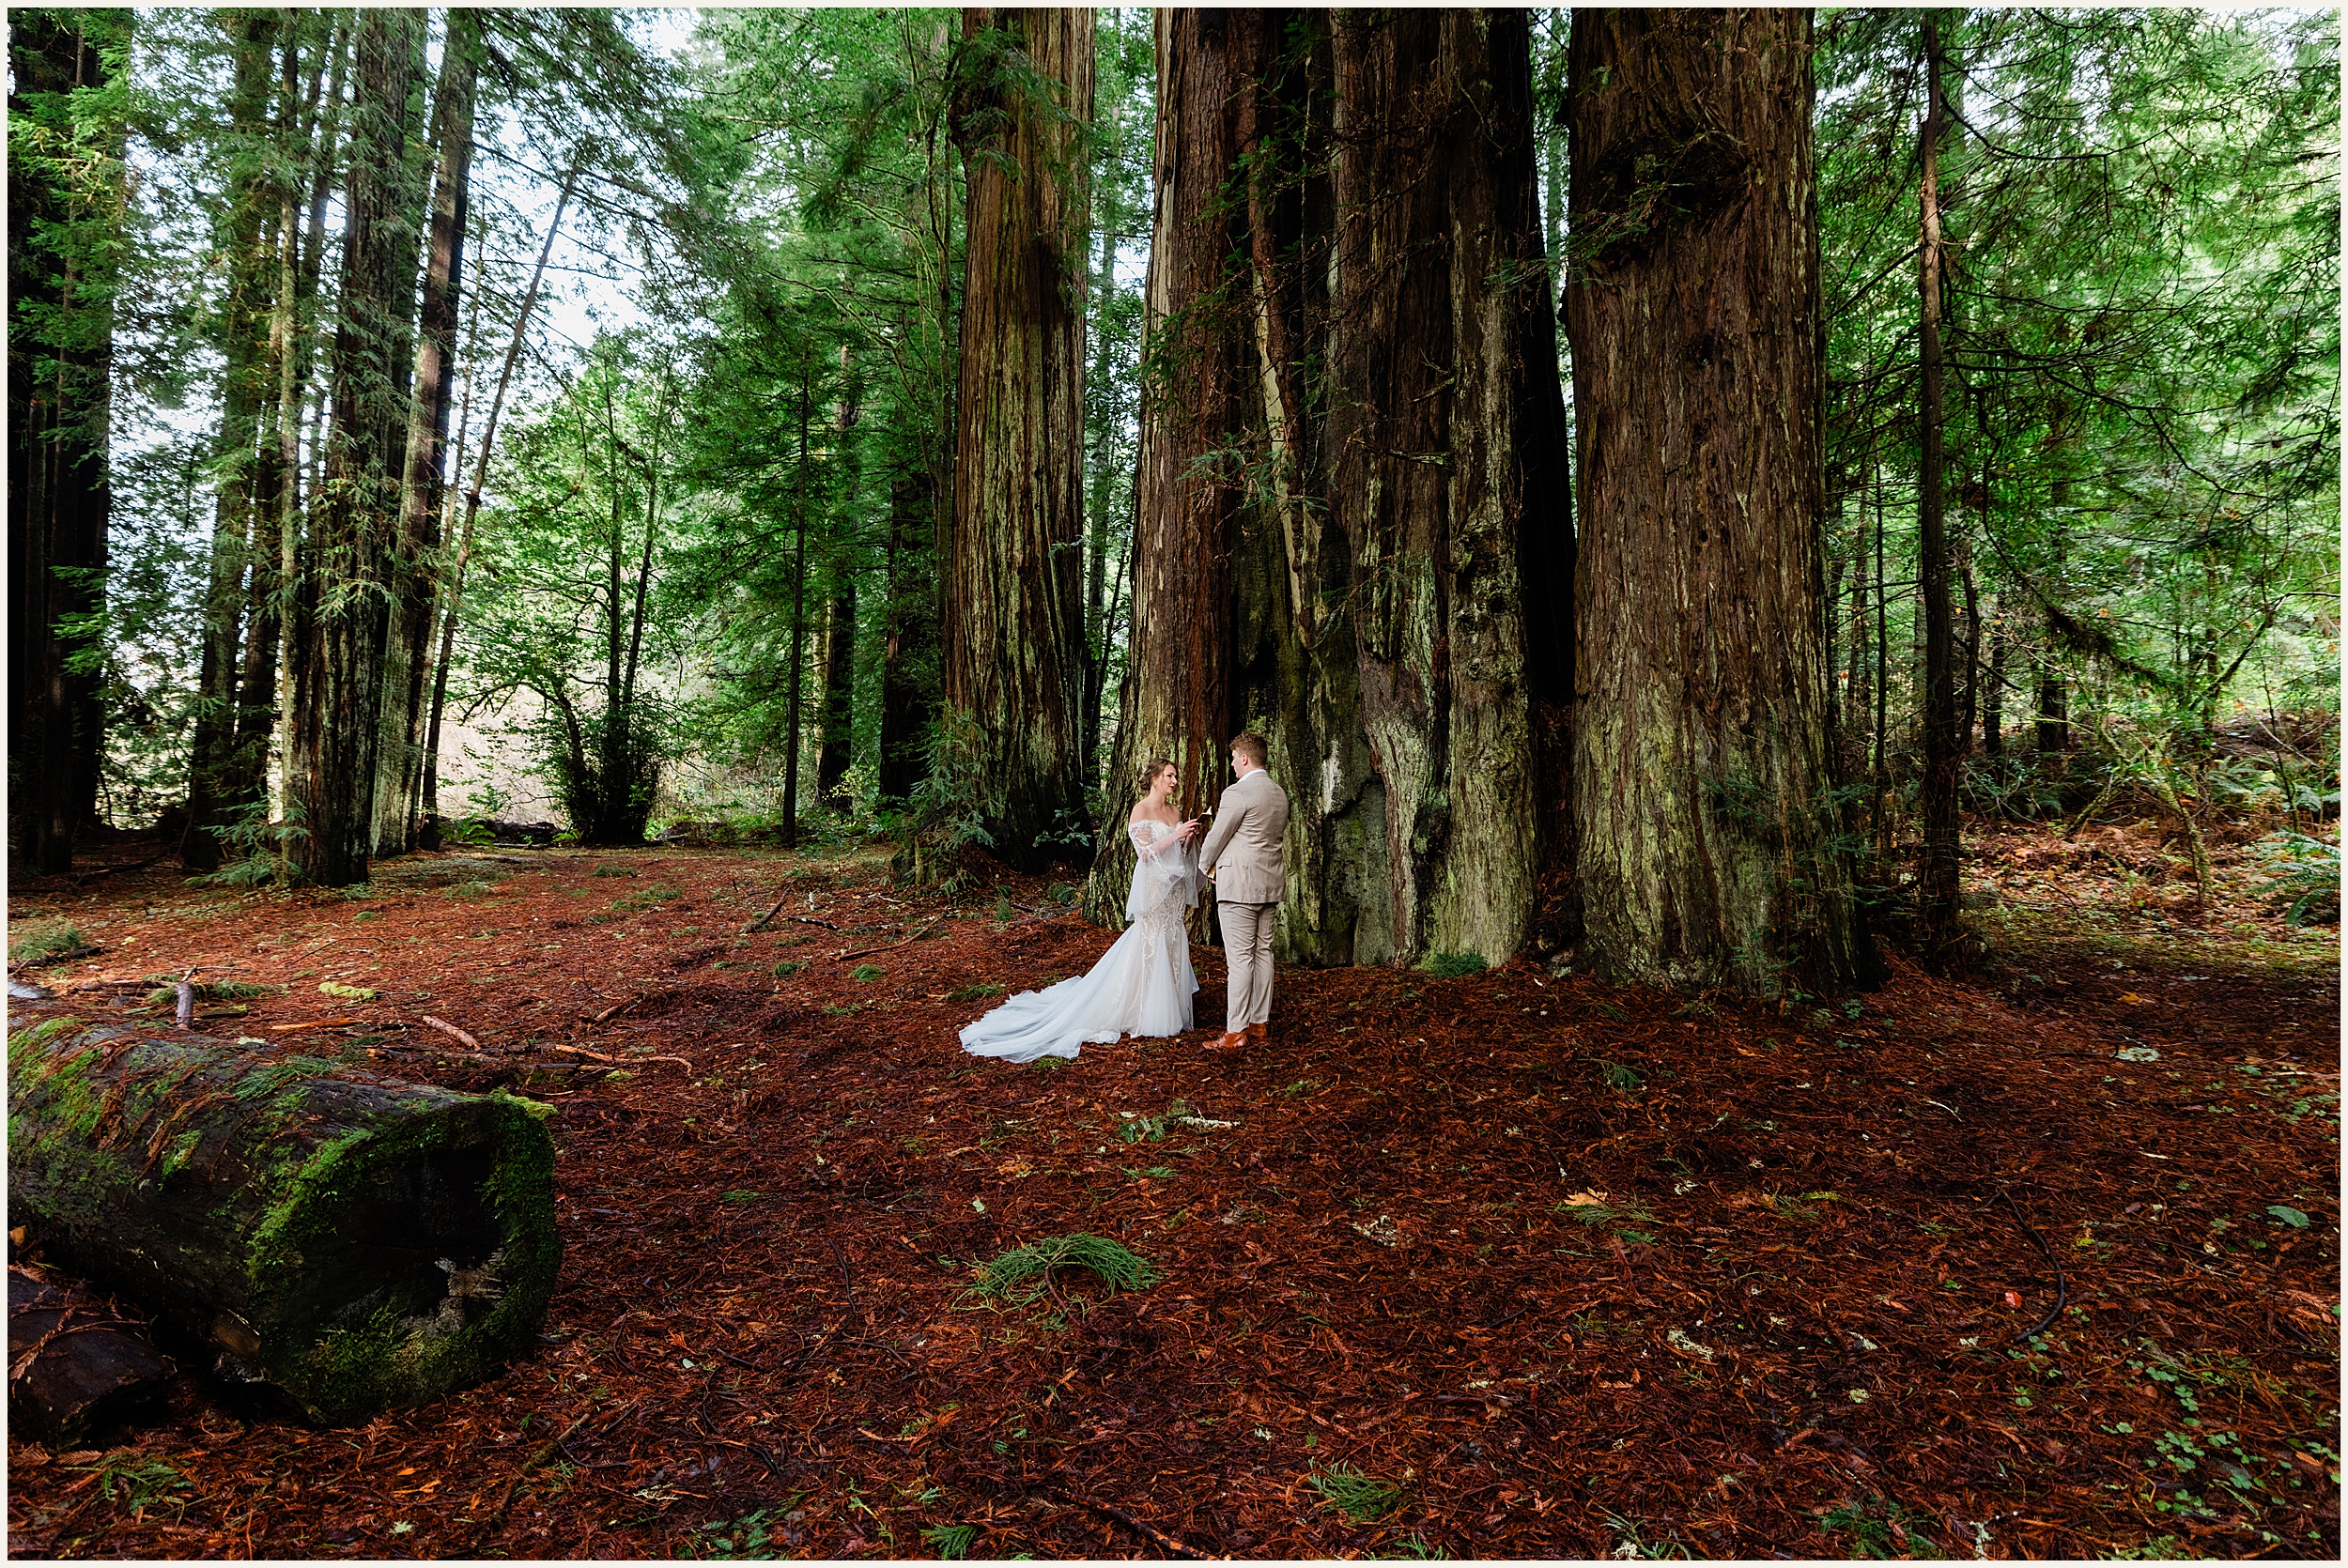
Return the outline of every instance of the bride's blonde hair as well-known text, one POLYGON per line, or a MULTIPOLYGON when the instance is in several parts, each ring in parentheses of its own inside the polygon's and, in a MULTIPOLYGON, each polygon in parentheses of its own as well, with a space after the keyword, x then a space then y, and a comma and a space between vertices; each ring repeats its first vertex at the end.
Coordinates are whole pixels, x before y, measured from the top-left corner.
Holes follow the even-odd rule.
POLYGON ((1139 792, 1146 796, 1150 792, 1155 779, 1161 772, 1174 765, 1169 758, 1152 758, 1141 766, 1136 776, 1139 792))

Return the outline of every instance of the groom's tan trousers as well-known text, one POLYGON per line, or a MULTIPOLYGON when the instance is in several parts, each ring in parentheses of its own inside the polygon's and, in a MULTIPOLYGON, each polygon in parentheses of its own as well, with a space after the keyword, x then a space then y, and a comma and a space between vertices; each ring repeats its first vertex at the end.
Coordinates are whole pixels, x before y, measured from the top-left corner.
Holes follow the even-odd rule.
POLYGON ((1268 1022, 1272 1011, 1274 971, 1272 945, 1277 902, 1220 901, 1217 905, 1227 960, 1227 1031, 1237 1032, 1252 1024, 1268 1022))

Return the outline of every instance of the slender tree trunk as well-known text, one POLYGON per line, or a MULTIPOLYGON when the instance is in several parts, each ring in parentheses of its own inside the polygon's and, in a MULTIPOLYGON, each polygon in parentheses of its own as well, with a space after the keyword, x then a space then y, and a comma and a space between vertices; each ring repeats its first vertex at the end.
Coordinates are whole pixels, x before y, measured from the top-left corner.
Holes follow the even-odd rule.
POLYGON ((936 632, 933 498, 926 472, 907 468, 891 476, 888 522, 888 595, 882 675, 877 792, 884 801, 904 802, 926 773, 923 735, 935 693, 936 632))
POLYGON ((319 495, 313 512, 313 563, 298 589, 291 812, 301 831, 293 842, 294 859, 307 881, 330 884, 364 882, 371 869, 382 664, 390 628, 391 554, 398 527, 414 241, 403 242, 400 228, 410 213, 404 147, 407 108, 418 76, 415 47, 421 13, 380 8, 362 12, 357 24, 357 70, 338 324, 332 356, 332 414, 319 495))
MULTIPOLYGON (((296 797, 297 749, 291 739, 291 717, 294 714, 297 622, 294 606, 314 555, 304 528, 308 501, 315 499, 315 483, 305 484, 301 451, 301 427, 311 401, 317 325, 316 302, 323 269, 325 214, 338 165, 339 140, 352 46, 352 28, 348 17, 337 17, 332 28, 331 81, 319 114, 316 145, 309 149, 309 207, 298 261, 290 362, 281 381, 281 450, 287 467, 279 528, 279 653, 276 669, 276 721, 279 743, 278 804, 284 811, 296 797)), ((314 424, 308 473, 313 482, 323 456, 314 424)), ((325 399, 317 399, 317 412, 322 416, 325 399)))
POLYGON ((1920 198, 1923 236, 1920 253, 1921 456, 1919 476, 1920 587, 1923 629, 1923 859, 1920 893, 1920 933, 1927 952, 1942 952, 1957 940, 1960 916, 1956 715, 1953 616, 1950 596, 1951 561, 1945 530, 1946 474, 1943 451, 1942 251, 1939 181, 1940 140, 1945 122, 1939 14, 1927 9, 1923 18, 1928 110, 1923 131, 1920 198))
POLYGON ((418 319, 415 386, 407 429, 401 523, 392 560, 394 614, 387 646, 376 799, 376 853, 395 855, 412 848, 418 827, 425 707, 424 699, 436 595, 449 419, 456 377, 456 338, 464 275, 476 75, 484 43, 481 12, 464 8, 448 8, 440 83, 434 95, 432 144, 435 161, 429 219, 429 245, 418 319))
POLYGON ((841 351, 842 388, 836 430, 839 518, 830 530, 825 563, 827 584, 823 650, 824 696, 817 760, 818 803, 843 814, 854 808, 844 788, 852 761, 857 566, 862 549, 856 535, 861 467, 857 457, 856 429, 861 415, 860 377, 844 344, 841 351))
POLYGON ((111 505, 107 457, 114 263, 121 187, 121 127, 77 127, 67 106, 73 89, 106 87, 111 68, 100 51, 128 46, 132 12, 27 10, 9 17, 8 269, 8 353, 9 813, 19 866, 36 874, 66 871, 95 792, 103 728, 95 670, 70 669, 68 620, 101 611, 111 505), (37 124, 53 143, 27 134, 37 124))
POLYGON ((1861 500, 1853 568, 1853 596, 1851 605, 1847 721, 1844 750, 1851 778, 1865 776, 1870 769, 1869 739, 1873 710, 1871 628, 1869 612, 1870 571, 1870 537, 1864 496, 1861 500))
POLYGON ((1825 710, 1818 427, 1820 287, 1812 121, 1812 22, 1808 10, 1577 11, 1571 46, 1573 228, 1592 248, 1568 286, 1583 502, 1577 599, 1582 695, 1573 779, 1587 940, 1605 968, 1627 978, 1778 995, 1791 982, 1816 993, 1849 985, 1861 966, 1847 868, 1836 848, 1825 710))
POLYGON ((2051 649, 2039 661, 2033 748, 2039 757, 2059 765, 2072 747, 2067 707, 2067 684, 2051 649))
POLYGON ((1971 753, 1980 691, 1980 597, 1970 561, 1970 541, 1960 536, 1952 553, 1954 569, 1963 591, 1964 609, 1960 652, 1962 681, 1956 704, 1955 743, 1959 761, 1971 753))
POLYGON ((1092 115, 1093 16, 1085 9, 970 8, 964 11, 964 38, 983 63, 994 51, 1024 56, 1024 70, 1007 57, 981 66, 956 104, 955 135, 965 153, 969 217, 944 661, 946 703, 975 719, 982 754, 980 809, 1000 854, 1015 865, 1034 867, 1052 856, 1041 838, 1079 819, 1081 764, 1084 261, 1088 233, 1083 130, 1092 115))
POLYGON ((538 298, 550 254, 584 161, 583 151, 573 156, 528 286, 517 313, 496 388, 488 407, 471 479, 464 497, 464 519, 456 559, 441 584, 439 637, 425 746, 423 796, 425 813, 437 814, 440 749, 450 667, 466 572, 475 537, 476 524, 502 406, 524 343, 527 327, 538 298))
POLYGON ((1986 632, 1990 652, 1983 690, 1982 715, 1982 740, 1985 756, 1993 759, 2001 758, 2004 751, 2002 721, 2005 656, 2008 638, 2003 634, 1999 601, 1992 599, 1987 612, 1986 632))
POLYGON ((222 12, 231 38, 235 75, 227 103, 232 171, 223 249, 227 260, 226 297, 222 314, 223 413, 213 442, 215 509, 189 767, 189 823, 180 847, 181 863, 192 870, 209 871, 222 860, 221 831, 232 823, 244 802, 232 798, 231 781, 248 593, 246 575, 253 562, 255 474, 263 410, 270 395, 264 312, 276 278, 272 222, 279 207, 268 144, 279 17, 272 9, 222 12))
POLYGON ((797 475, 794 497, 794 560, 792 622, 787 699, 783 845, 794 848, 797 841, 802 701, 805 669, 806 548, 811 487, 810 434, 813 393, 811 351, 803 365, 799 399, 797 475))
POLYGON ((1532 131, 1529 19, 1523 10, 1336 11, 1331 19, 1336 95, 1345 122, 1337 138, 1328 502, 1352 553, 1362 726, 1383 794, 1391 949, 1411 961, 1458 952, 1498 961, 1513 953, 1531 929, 1543 822, 1535 700, 1570 680, 1571 624, 1553 594, 1572 574, 1553 318, 1549 308, 1532 131))

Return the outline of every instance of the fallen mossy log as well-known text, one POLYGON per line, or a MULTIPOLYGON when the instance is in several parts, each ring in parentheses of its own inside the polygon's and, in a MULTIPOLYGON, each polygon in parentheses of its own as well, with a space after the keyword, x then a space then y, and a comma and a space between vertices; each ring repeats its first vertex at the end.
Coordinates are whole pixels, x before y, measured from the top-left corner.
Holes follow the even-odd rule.
POLYGON ((475 1381, 536 1341, 561 1253, 552 1207, 552 1142, 529 1102, 411 1084, 251 1044, 181 1035, 165 1039, 65 1018, 19 1032, 9 1038, 8 1161, 10 1224, 30 1221, 41 1244, 63 1263, 119 1289, 179 1329, 218 1347, 224 1375, 275 1386, 316 1421, 360 1422, 387 1408, 422 1403, 475 1381))
POLYGON ((11 1265, 8 1276, 8 1409, 12 1430, 59 1448, 76 1448, 95 1433, 162 1405, 171 1376, 170 1365, 145 1338, 141 1325, 122 1319, 11 1265))

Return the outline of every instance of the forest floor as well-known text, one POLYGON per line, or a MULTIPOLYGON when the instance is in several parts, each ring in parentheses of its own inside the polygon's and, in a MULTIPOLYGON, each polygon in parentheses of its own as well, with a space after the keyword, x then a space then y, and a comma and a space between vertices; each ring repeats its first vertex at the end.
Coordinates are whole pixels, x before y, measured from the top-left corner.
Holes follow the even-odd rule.
MULTIPOLYGON (((1380 970, 1282 971, 1269 1049, 1225 1058, 1199 1051, 1221 1013, 1220 955, 1200 948, 1199 1032, 1020 1068, 965 1057, 953 1035, 997 995, 1082 970, 1112 940, 1014 878, 953 905, 891 885, 884 849, 457 852, 385 863, 364 896, 192 890, 160 867, 15 885, 11 919, 70 918, 99 952, 40 973, 52 987, 178 972, 286 987, 213 1028, 425 1082, 528 1093, 552 1105, 564 1263, 538 1355, 468 1392, 351 1430, 318 1430, 238 1406, 195 1370, 181 1376, 162 1423, 69 1453, 9 1438, 9 1552, 16 1557, 2337 1557, 2340 1533, 2340 954, 2337 928, 2291 929, 2239 841, 2220 848, 2218 905, 2203 913, 2150 826, 2066 840, 2037 827, 1979 830, 1968 903, 1996 959, 1966 981, 1933 978, 1894 955, 1887 986, 1832 1008, 1695 1000, 1519 964, 1471 978, 1380 970), (1018 1245, 1075 1232, 1116 1238, 1156 1268, 1157 1283, 1119 1293, 1072 1269, 1025 1306, 974 1294, 975 1268, 1018 1245), (420 1022, 430 1012, 480 1038, 486 1063, 420 1022), (380 991, 358 1005, 320 993, 321 981, 380 991)), ((15 1021, 114 1010, 96 989, 15 1010, 15 1021)))

